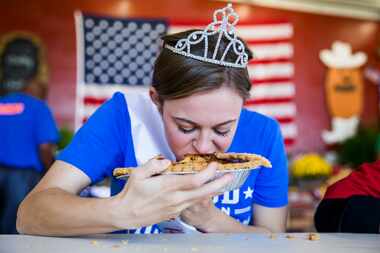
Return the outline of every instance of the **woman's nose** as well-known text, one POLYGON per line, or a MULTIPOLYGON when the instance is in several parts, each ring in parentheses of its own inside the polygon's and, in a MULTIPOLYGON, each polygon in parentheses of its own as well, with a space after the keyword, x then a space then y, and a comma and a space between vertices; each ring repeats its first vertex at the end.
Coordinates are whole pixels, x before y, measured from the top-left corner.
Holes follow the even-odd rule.
POLYGON ((213 143, 211 139, 206 136, 202 136, 193 140, 192 144, 197 153, 202 154, 211 153, 215 152, 215 148, 213 143))

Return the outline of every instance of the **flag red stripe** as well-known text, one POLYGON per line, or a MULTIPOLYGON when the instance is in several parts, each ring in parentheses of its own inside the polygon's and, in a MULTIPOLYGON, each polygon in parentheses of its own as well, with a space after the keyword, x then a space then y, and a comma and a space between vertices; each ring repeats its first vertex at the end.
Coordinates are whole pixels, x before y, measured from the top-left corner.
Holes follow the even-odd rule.
POLYGON ((285 137, 284 142, 286 146, 290 146, 294 144, 295 143, 295 139, 293 138, 286 138, 285 137))
POLYGON ((269 98, 253 99, 246 101, 245 105, 249 106, 250 105, 267 104, 282 103, 289 102, 293 101, 293 97, 282 97, 278 98, 269 98))
POLYGON ((247 39, 243 40, 245 41, 247 45, 252 46, 254 47, 255 45, 270 44, 286 43, 289 43, 290 41, 290 39, 288 38, 283 38, 281 39, 275 38, 271 39, 247 39))
POLYGON ((288 82, 292 80, 291 78, 269 78, 265 79, 251 79, 251 83, 254 85, 259 85, 265 83, 275 83, 288 82))
MULTIPOLYGON (((239 20, 239 22, 237 26, 237 28, 246 26, 250 27, 260 25, 277 25, 292 24, 288 21, 284 20, 239 20)), ((196 19, 198 20, 169 20, 169 26, 205 26, 209 24, 210 20, 208 19, 202 20, 196 19)))
POLYGON ((273 58, 271 59, 251 59, 253 60, 249 61, 249 65, 262 64, 280 63, 293 63, 289 60, 291 60, 291 58, 273 58))
POLYGON ((287 80, 289 81, 279 82, 270 82, 272 81, 266 82, 252 83, 252 85, 256 87, 261 86, 270 86, 274 85, 279 86, 285 85, 286 86, 290 84, 290 85, 294 86, 291 80, 287 80))
POLYGON ((100 98, 96 97, 84 97, 84 104, 87 105, 99 105, 105 102, 108 98, 103 98, 105 97, 100 98))
POLYGON ((283 124, 288 123, 290 123, 294 121, 294 117, 275 117, 275 118, 278 122, 283 124))
POLYGON ((244 26, 248 26, 265 25, 282 25, 286 24, 290 25, 292 24, 288 21, 290 20, 281 19, 273 20, 257 20, 249 19, 251 20, 246 19, 244 20, 239 20, 237 27, 244 26))

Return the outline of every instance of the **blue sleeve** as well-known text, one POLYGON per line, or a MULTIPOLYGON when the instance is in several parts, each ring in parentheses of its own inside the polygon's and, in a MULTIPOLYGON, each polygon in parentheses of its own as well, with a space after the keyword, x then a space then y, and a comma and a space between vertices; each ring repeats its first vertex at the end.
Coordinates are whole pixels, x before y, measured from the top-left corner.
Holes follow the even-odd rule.
POLYGON ((266 132, 266 136, 261 140, 265 143, 264 150, 264 155, 272 162, 272 168, 261 168, 257 177, 255 189, 253 197, 254 203, 268 207, 279 207, 287 205, 288 201, 288 168, 285 148, 279 125, 276 121, 271 120, 266 132))
POLYGON ((38 144, 51 143, 57 143, 59 139, 59 135, 57 127, 53 116, 50 110, 47 105, 44 103, 39 108, 39 110, 36 116, 37 118, 36 130, 37 134, 36 133, 37 142, 38 144))
POLYGON ((129 124, 129 118, 124 96, 120 93, 116 93, 113 97, 102 105, 88 120, 79 130, 75 135, 71 143, 59 154, 57 159, 69 163, 83 171, 90 178, 92 183, 98 182, 107 176, 111 175, 112 171, 115 167, 122 166, 124 158, 123 154, 124 152, 122 143, 125 138, 125 124, 129 124))

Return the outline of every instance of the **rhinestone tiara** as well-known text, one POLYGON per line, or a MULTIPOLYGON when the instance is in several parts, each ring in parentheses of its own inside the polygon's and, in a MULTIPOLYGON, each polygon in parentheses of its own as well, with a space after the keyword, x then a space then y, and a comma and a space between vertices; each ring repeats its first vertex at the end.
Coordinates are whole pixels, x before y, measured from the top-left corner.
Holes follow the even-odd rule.
POLYGON ((230 67, 241 68, 246 68, 248 61, 248 55, 245 51, 245 47, 242 41, 237 36, 235 30, 235 26, 240 18, 232 8, 232 4, 228 4, 226 7, 216 10, 213 15, 213 21, 202 31, 195 31, 190 34, 186 38, 178 40, 174 47, 167 44, 164 47, 175 53, 198 60, 206 62, 230 67), (212 53, 212 58, 208 57, 208 50, 209 36, 212 36, 218 33, 218 37, 216 45, 212 53), (203 56, 193 54, 191 51, 191 46, 196 44, 204 43, 204 49, 203 56), (220 58, 217 58, 219 47, 222 36, 225 36, 229 42, 220 58), (235 62, 230 62, 225 60, 226 56, 232 49, 237 57, 235 62))

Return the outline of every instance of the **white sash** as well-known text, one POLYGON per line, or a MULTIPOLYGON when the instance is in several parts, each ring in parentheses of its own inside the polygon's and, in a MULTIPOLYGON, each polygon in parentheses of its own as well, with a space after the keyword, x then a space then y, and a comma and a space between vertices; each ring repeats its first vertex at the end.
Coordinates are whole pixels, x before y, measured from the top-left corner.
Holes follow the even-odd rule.
POLYGON ((140 93, 125 93, 125 98, 127 102, 131 123, 131 128, 133 143, 137 164, 140 165, 146 162, 153 157, 160 154, 171 160, 175 160, 175 157, 170 148, 167 142, 165 134, 161 115, 154 104, 151 100, 148 94, 148 90, 140 93))

